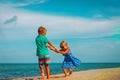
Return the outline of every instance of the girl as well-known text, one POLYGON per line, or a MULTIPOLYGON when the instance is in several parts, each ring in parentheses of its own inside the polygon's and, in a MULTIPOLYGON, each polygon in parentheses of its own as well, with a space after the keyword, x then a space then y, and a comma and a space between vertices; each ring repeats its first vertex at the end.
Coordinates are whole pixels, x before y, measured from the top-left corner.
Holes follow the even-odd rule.
POLYGON ((49 46, 50 49, 61 54, 63 54, 64 58, 63 64, 62 65, 63 71, 65 75, 65 77, 66 77, 72 74, 73 70, 71 69, 75 68, 80 65, 81 61, 73 56, 71 52, 67 42, 66 41, 62 41, 60 44, 60 48, 62 49, 58 50, 55 48, 49 46), (67 76, 67 73, 66 68, 67 70, 68 69, 69 73, 67 76))

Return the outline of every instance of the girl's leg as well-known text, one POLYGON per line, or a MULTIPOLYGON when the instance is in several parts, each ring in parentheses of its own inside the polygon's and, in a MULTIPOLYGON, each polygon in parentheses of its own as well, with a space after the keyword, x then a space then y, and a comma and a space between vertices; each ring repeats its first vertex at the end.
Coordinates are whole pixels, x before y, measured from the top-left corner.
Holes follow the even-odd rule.
POLYGON ((67 77, 67 73, 65 68, 63 68, 63 71, 65 75, 65 77, 67 77))
POLYGON ((69 75, 71 75, 73 71, 70 67, 68 70, 69 70, 69 75))
POLYGON ((44 78, 44 69, 42 64, 40 64, 39 67, 41 72, 41 76, 44 78))
POLYGON ((47 79, 50 79, 50 69, 48 64, 45 64, 46 73, 47 77, 47 79))

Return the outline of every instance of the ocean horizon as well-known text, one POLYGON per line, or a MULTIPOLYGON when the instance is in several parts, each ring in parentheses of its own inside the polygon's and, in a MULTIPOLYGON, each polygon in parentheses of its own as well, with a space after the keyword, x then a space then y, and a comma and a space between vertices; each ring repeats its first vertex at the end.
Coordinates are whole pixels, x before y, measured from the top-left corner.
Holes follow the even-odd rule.
MULTIPOLYGON (((13 78, 26 77, 35 76, 39 76, 40 74, 39 66, 38 63, 0 63, 0 79, 8 79, 13 78)), ((120 63, 80 63, 82 64, 78 67, 72 70, 75 72, 89 70, 98 69, 111 68, 115 68, 120 67, 120 63)), ((58 74, 63 73, 62 70, 61 65, 62 67, 62 63, 50 63, 50 66, 51 74, 58 74)))

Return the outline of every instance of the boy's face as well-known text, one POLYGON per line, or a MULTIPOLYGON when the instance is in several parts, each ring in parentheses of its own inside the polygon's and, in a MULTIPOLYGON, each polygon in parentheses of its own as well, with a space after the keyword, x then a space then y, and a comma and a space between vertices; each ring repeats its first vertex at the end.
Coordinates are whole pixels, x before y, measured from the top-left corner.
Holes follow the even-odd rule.
POLYGON ((46 35, 47 31, 48 30, 44 27, 40 26, 38 29, 38 34, 40 35, 44 35, 42 36, 46 35))
POLYGON ((41 35, 45 36, 47 32, 47 30, 42 28, 40 28, 38 33, 41 35))
POLYGON ((46 35, 47 31, 48 30, 43 30, 43 35, 46 35))

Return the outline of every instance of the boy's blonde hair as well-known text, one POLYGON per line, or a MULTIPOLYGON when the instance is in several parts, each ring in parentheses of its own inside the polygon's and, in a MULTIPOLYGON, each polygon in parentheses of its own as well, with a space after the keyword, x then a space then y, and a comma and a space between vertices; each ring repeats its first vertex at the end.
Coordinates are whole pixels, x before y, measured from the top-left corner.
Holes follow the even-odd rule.
POLYGON ((46 35, 47 29, 45 27, 41 26, 38 28, 38 34, 43 35, 43 36, 46 35))

